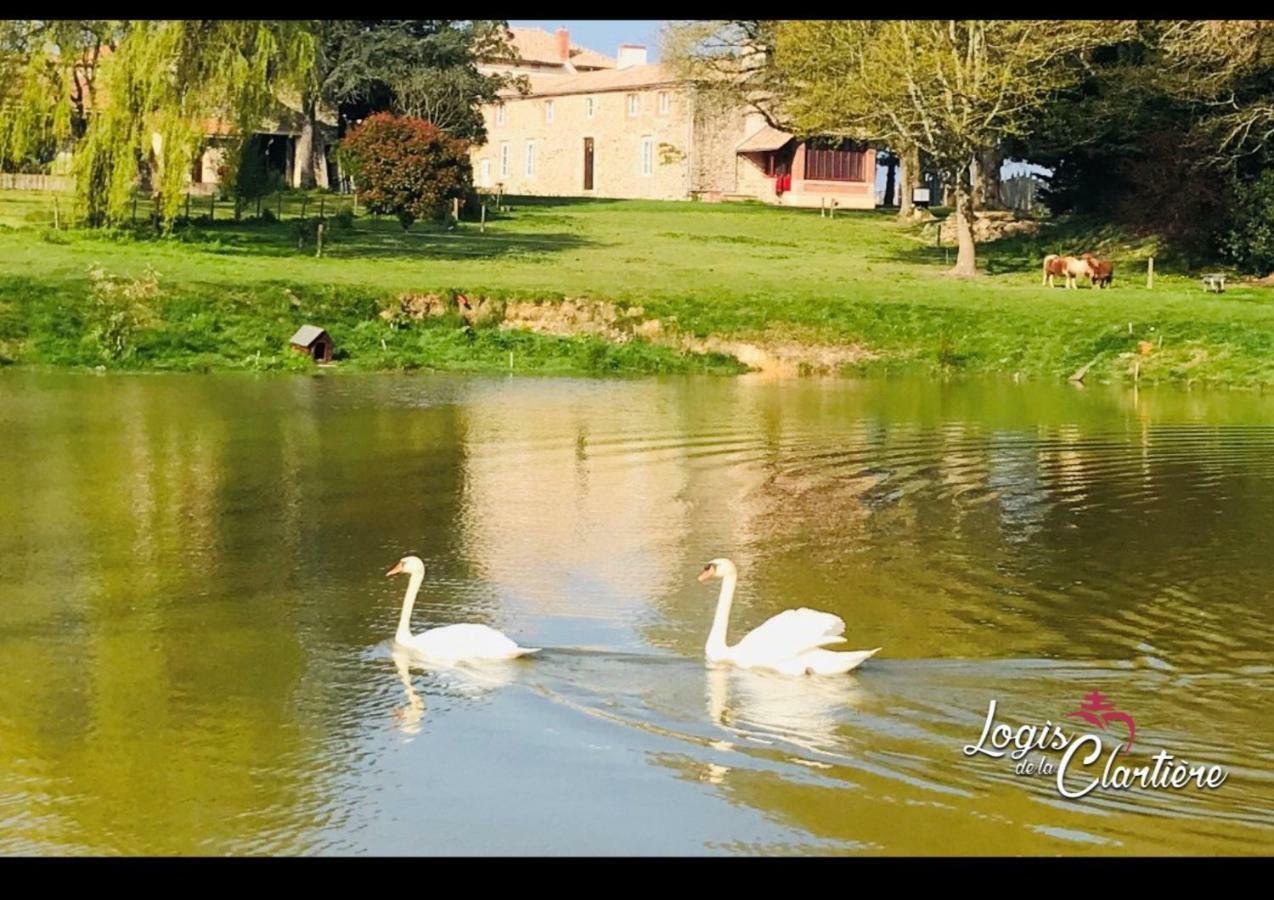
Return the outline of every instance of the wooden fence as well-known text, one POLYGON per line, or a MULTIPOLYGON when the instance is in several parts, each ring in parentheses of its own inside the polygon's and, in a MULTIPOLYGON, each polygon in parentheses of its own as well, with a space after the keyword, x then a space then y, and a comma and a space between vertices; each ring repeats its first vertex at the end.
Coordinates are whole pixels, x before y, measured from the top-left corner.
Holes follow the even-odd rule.
POLYGON ((1027 174, 1021 174, 1001 181, 1001 201, 1006 207, 1025 213, 1035 213, 1043 206, 1039 196, 1039 189, 1045 186, 1045 182, 1035 175, 1027 174))
POLYGON ((16 190, 68 192, 74 190, 74 180, 72 176, 60 176, 41 174, 9 173, 0 173, 0 190, 16 190))

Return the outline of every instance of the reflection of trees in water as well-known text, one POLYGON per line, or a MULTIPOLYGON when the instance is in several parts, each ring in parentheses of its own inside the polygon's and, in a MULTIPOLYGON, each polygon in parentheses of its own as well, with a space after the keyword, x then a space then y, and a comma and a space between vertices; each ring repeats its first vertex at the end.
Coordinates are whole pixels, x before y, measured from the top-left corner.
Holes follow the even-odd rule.
MULTIPOLYGON (((252 381, 118 378, 77 384, 77 392, 53 393, 39 416, 28 417, 8 451, 38 462, 40 478, 8 482, 2 492, 25 543, 12 557, 23 593, 20 616, 34 616, 0 674, 8 715, 0 718, 0 737, 17 778, 30 760, 45 795, 75 798, 32 818, 42 832, 23 839, 131 852, 223 852, 236 849, 297 849, 334 788, 328 778, 348 763, 323 756, 329 735, 348 726, 357 688, 319 661, 333 646, 361 646, 364 635, 349 632, 369 619, 367 585, 383 586, 382 574, 408 540, 447 554, 463 449, 453 405, 408 411, 327 394, 321 379, 252 381)), ((398 608, 391 602, 381 616, 390 629, 398 608)))
POLYGON ((1020 433, 996 432, 991 437, 989 448, 989 470, 986 487, 995 495, 1000 521, 1000 539, 1011 545, 1030 544, 1044 527, 1051 499, 1041 476, 1041 457, 1033 439, 1020 433))

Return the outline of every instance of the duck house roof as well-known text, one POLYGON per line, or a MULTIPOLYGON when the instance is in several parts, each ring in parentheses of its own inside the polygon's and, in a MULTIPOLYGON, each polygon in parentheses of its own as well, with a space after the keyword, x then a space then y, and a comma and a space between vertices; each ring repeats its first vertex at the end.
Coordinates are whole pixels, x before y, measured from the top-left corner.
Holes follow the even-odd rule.
POLYGON ((325 330, 312 325, 303 325, 290 339, 291 344, 308 347, 321 337, 327 336, 325 330))

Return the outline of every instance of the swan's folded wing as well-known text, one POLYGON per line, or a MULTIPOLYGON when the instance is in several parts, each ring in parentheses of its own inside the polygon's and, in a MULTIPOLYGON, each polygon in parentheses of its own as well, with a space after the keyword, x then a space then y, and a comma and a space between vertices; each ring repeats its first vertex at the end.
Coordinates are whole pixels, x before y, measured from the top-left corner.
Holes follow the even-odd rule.
POLYGON ((492 656, 500 656, 512 653, 518 649, 516 643, 500 632, 485 625, 467 623, 440 627, 414 636, 412 646, 421 653, 439 658, 458 658, 492 656))
POLYGON ((797 655, 806 651, 844 640, 845 623, 839 616, 805 608, 785 611, 773 617, 745 636, 733 650, 739 658, 751 657, 770 659, 779 659, 797 655))

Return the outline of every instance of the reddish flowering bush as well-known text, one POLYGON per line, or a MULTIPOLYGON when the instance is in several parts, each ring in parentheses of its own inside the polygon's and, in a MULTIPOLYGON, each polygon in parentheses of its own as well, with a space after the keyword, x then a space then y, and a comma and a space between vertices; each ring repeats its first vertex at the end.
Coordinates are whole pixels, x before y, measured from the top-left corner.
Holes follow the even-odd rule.
POLYGON ((358 187, 358 197, 370 212, 396 216, 406 231, 415 220, 442 216, 453 198, 464 199, 471 188, 472 175, 467 142, 453 138, 431 123, 422 119, 379 113, 366 119, 348 133, 341 145, 342 156, 358 187))

